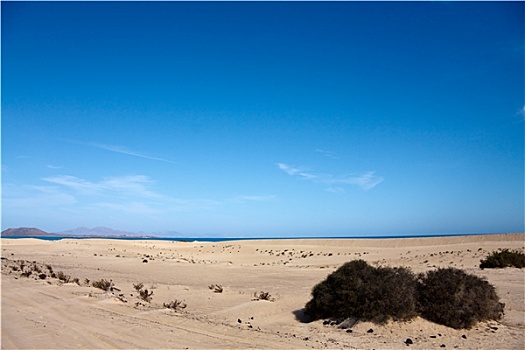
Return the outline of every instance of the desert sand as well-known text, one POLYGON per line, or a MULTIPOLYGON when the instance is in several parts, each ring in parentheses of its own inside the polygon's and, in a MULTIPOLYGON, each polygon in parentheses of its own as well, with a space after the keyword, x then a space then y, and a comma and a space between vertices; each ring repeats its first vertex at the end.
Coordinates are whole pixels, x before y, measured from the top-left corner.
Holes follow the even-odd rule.
POLYGON ((1 349, 309 349, 439 349, 525 349, 525 269, 479 269, 479 261, 491 252, 501 248, 525 250, 525 233, 504 234, 446 237, 387 239, 298 239, 207 242, 89 239, 66 239, 55 241, 32 239, 1 239, 2 259, 1 304, 1 349), (393 322, 383 325, 361 322, 353 326, 351 333, 333 326, 323 324, 322 320, 307 323, 303 313, 304 305, 310 300, 312 287, 344 263, 355 259, 363 259, 375 266, 407 266, 417 273, 440 267, 456 267, 485 278, 495 286, 502 302, 506 304, 504 318, 498 321, 483 322, 468 330, 456 330, 418 318, 408 322, 393 322), (41 279, 36 272, 25 278, 17 268, 21 261, 26 265, 34 265, 49 275, 50 270, 70 276, 73 282, 65 283, 56 278, 41 279), (152 294, 150 302, 141 300, 133 286, 140 283, 152 294), (114 291, 104 291, 89 284, 102 279, 111 280, 114 291), (162 305, 177 300, 187 305, 184 309, 171 310, 162 305), (262 292, 269 293, 268 300, 257 300, 262 292), (404 344, 408 337, 413 341, 410 345, 404 344))

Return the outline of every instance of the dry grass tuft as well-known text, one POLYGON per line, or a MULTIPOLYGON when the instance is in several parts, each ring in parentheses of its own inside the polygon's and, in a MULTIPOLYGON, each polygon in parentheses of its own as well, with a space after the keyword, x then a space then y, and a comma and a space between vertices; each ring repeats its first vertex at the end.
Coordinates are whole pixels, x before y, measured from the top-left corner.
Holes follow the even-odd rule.
POLYGON ((102 279, 98 281, 93 281, 92 284, 93 287, 98 288, 105 291, 110 291, 112 283, 111 282, 104 279, 102 279))
POLYGON ((221 285, 215 284, 213 284, 209 286, 209 289, 213 291, 215 293, 222 293, 223 291, 223 287, 221 285))
POLYGON ((179 311, 186 308, 187 306, 184 302, 176 299, 168 303, 164 303, 163 305, 164 307, 175 311, 179 311))
POLYGON ((56 276, 57 278, 64 283, 69 283, 71 279, 71 276, 65 274, 64 272, 60 271, 56 273, 56 276))
POLYGON ((273 302, 275 301, 275 297, 274 299, 269 292, 264 292, 262 291, 258 293, 256 291, 254 294, 254 299, 251 299, 255 301, 264 300, 273 302))

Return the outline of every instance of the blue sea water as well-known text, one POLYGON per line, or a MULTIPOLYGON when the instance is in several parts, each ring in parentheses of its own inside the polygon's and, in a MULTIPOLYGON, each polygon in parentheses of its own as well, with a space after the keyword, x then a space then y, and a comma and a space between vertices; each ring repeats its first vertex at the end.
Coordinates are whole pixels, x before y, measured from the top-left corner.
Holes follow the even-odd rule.
POLYGON ((292 237, 111 237, 107 236, 103 237, 83 236, 15 236, 1 237, 11 239, 32 238, 51 241, 55 241, 65 239, 101 239, 124 240, 172 241, 195 242, 220 242, 229 241, 252 240, 280 240, 303 239, 309 239, 313 240, 318 239, 385 239, 408 238, 442 237, 466 236, 478 235, 480 234, 475 233, 473 234, 432 234, 410 235, 369 236, 334 236, 330 237, 324 236, 292 237))

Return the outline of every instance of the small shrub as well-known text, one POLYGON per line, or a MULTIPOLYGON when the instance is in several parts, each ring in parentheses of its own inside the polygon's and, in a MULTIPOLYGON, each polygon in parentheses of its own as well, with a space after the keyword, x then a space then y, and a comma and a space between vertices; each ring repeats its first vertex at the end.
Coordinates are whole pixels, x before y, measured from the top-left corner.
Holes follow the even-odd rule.
POLYGON ((503 313, 504 304, 500 303, 494 287, 484 279, 455 268, 441 268, 420 275, 417 294, 419 309, 422 316, 430 321, 457 329, 470 328, 480 321, 500 319, 503 313))
POLYGON ((223 291, 223 287, 221 285, 215 284, 213 284, 209 286, 209 289, 216 293, 222 293, 223 291))
POLYGON ((151 296, 153 295, 153 291, 150 292, 146 289, 143 289, 139 290, 139 298, 144 301, 149 302, 147 303, 151 302, 151 296))
POLYGON ((489 268, 501 268, 510 267, 525 268, 525 254, 517 250, 504 249, 498 252, 492 252, 486 259, 480 260, 480 269, 489 268))
POLYGON ((182 309, 186 308, 187 306, 185 303, 179 300, 175 299, 175 300, 168 303, 164 303, 163 306, 166 308, 171 309, 176 311, 182 309))
POLYGON ((73 278, 71 281, 71 282, 76 284, 80 286, 80 283, 79 278, 73 278))
POLYGON ((46 279, 47 275, 45 273, 41 273, 40 275, 39 273, 39 278, 42 279, 46 279))
POLYGON ((258 293, 256 291, 254 294, 254 300, 258 301, 261 300, 271 301, 271 302, 275 301, 275 297, 274 299, 269 292, 264 292, 262 291, 258 293))
POLYGON ((29 277, 32 273, 31 271, 25 271, 27 272, 23 272, 22 271, 21 276, 25 277, 29 277))
POLYGON ((111 288, 112 283, 111 282, 104 279, 102 279, 98 281, 93 281, 92 284, 93 287, 101 289, 105 291, 109 291, 111 288))
POLYGON ((71 278, 69 275, 67 275, 61 271, 59 271, 56 275, 58 279, 64 283, 69 283, 69 282, 71 278))
POLYGON ((42 271, 40 267, 34 263, 33 266, 33 271, 38 272, 36 273, 41 273, 42 271))
POLYGON ((153 295, 153 291, 148 291, 147 289, 143 289, 144 286, 143 283, 139 283, 137 284, 133 284, 134 289, 139 293, 138 298, 149 303, 150 302, 152 298, 150 297, 153 295))
POLYGON ((334 318, 340 320, 351 318, 383 324, 390 319, 397 320, 409 320, 417 315, 415 294, 417 281, 413 273, 406 268, 374 267, 361 260, 354 260, 343 265, 331 274, 322 282, 316 285, 312 291, 312 299, 306 304, 305 313, 315 320, 323 318, 334 318))

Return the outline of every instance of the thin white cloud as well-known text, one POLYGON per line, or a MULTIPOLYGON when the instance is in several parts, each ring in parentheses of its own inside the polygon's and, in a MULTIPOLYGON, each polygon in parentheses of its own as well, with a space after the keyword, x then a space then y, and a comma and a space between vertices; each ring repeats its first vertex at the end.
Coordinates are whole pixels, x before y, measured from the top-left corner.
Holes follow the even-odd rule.
POLYGON ((367 191, 373 188, 379 184, 384 181, 384 177, 376 176, 374 171, 370 171, 360 175, 351 175, 343 177, 338 179, 334 179, 334 183, 349 184, 358 186, 364 190, 367 191))
POLYGON ((147 186, 153 182, 146 176, 142 175, 135 175, 120 177, 115 177, 107 178, 99 182, 91 182, 74 176, 66 175, 60 175, 51 177, 43 178, 43 180, 51 183, 65 187, 84 195, 91 195, 102 194, 114 191, 130 195, 149 197, 163 197, 147 189, 147 186))
POLYGON ((239 200, 243 201, 256 202, 264 202, 273 200, 277 197, 274 195, 244 195, 239 197, 239 200))
POLYGON ((256 203, 269 202, 274 200, 278 197, 274 195, 240 195, 233 197, 224 199, 188 198, 166 198, 167 200, 165 203, 166 211, 178 212, 200 210, 210 210, 219 207, 249 203, 256 203))
POLYGON ((278 167, 285 172, 290 175, 295 175, 295 174, 300 172, 301 171, 300 169, 289 166, 283 163, 277 163, 278 167))
POLYGON ((2 200, 4 209, 11 208, 17 208, 36 209, 40 210, 51 207, 54 208, 58 206, 69 206, 76 203, 76 199, 72 195, 61 192, 56 186, 41 186, 25 185, 5 184, 2 189, 3 191, 3 196, 2 200))
POLYGON ((50 169, 57 170, 62 168, 61 166, 57 166, 50 164, 46 165, 46 167, 50 169))
POLYGON ((147 189, 146 186, 153 183, 147 176, 141 175, 130 175, 132 176, 116 177, 109 178, 101 182, 103 186, 108 188, 137 194, 148 197, 161 197, 161 195, 155 193, 147 189))
POLYGON ((321 149, 317 149, 314 151, 323 155, 328 158, 330 158, 335 160, 339 159, 339 158, 335 152, 325 150, 321 149))
POLYGON ((345 190, 341 187, 329 187, 325 189, 327 190, 325 191, 332 193, 340 194, 344 194, 345 192, 345 190))
POLYGON ((210 198, 183 198, 173 197, 168 194, 159 195, 153 191, 151 186, 154 182, 149 177, 142 175, 134 175, 118 177, 110 177, 95 181, 69 175, 43 177, 44 185, 39 186, 8 184, 4 185, 2 203, 7 214, 11 217, 30 214, 31 216, 45 219, 64 220, 71 222, 80 222, 87 218, 107 216, 117 220, 159 220, 163 218, 172 218, 183 213, 200 213, 204 211, 212 211, 219 208, 232 207, 254 204, 271 202, 277 196, 269 194, 246 194, 225 198, 214 199, 210 198))
POLYGON ((64 175, 55 176, 51 177, 43 178, 44 181, 65 187, 74 190, 83 194, 94 194, 102 189, 102 185, 94 183, 78 178, 74 176, 64 175))
POLYGON ((525 104, 517 113, 517 115, 520 115, 525 121, 525 104))
POLYGON ((141 158, 159 161, 173 164, 176 162, 162 158, 151 156, 130 150, 122 146, 115 145, 111 145, 96 143, 89 143, 86 145, 93 147, 105 150, 112 152, 128 155, 141 158))
POLYGON ((319 179, 319 175, 303 172, 302 172, 297 175, 302 179, 307 180, 314 180, 319 179))
POLYGON ((222 201, 213 199, 201 199, 197 198, 193 199, 173 198, 167 198, 168 200, 165 205, 165 212, 186 212, 206 210, 210 210, 219 206, 223 205, 226 201, 222 201))
POLYGON ((289 175, 296 175, 301 178, 305 180, 312 180, 318 177, 317 176, 317 175, 310 173, 307 172, 299 168, 293 167, 283 163, 277 163, 277 165, 281 170, 285 172, 289 175))
POLYGON ((331 186, 337 187, 337 185, 355 185, 366 191, 370 190, 385 180, 384 178, 376 175, 373 171, 366 172, 362 174, 352 174, 340 176, 334 176, 330 174, 321 174, 304 172, 292 166, 282 163, 277 163, 278 167, 283 171, 289 175, 297 177, 305 180, 309 180, 315 182, 327 184, 331 186))
MULTIPOLYGON (((277 197, 274 195, 242 195, 228 199, 183 198, 172 197, 156 193, 148 188, 153 182, 149 177, 142 175, 134 175, 118 177, 109 177, 97 182, 90 181, 70 175, 59 175, 41 179, 49 183, 60 186, 55 189, 64 188, 70 190, 72 194, 76 195, 95 196, 112 196, 120 198, 124 197, 161 198, 164 200, 167 210, 173 209, 177 211, 185 210, 208 209, 220 206, 238 203, 255 202, 264 202, 273 200, 277 197)), ((107 203, 105 205, 109 208, 111 204, 118 208, 126 209, 126 205, 107 203)))
POLYGON ((163 212, 161 211, 150 207, 144 203, 137 202, 125 203, 112 203, 108 202, 106 203, 98 203, 94 204, 94 206, 107 210, 122 212, 129 214, 144 215, 153 215, 158 214, 163 212))

